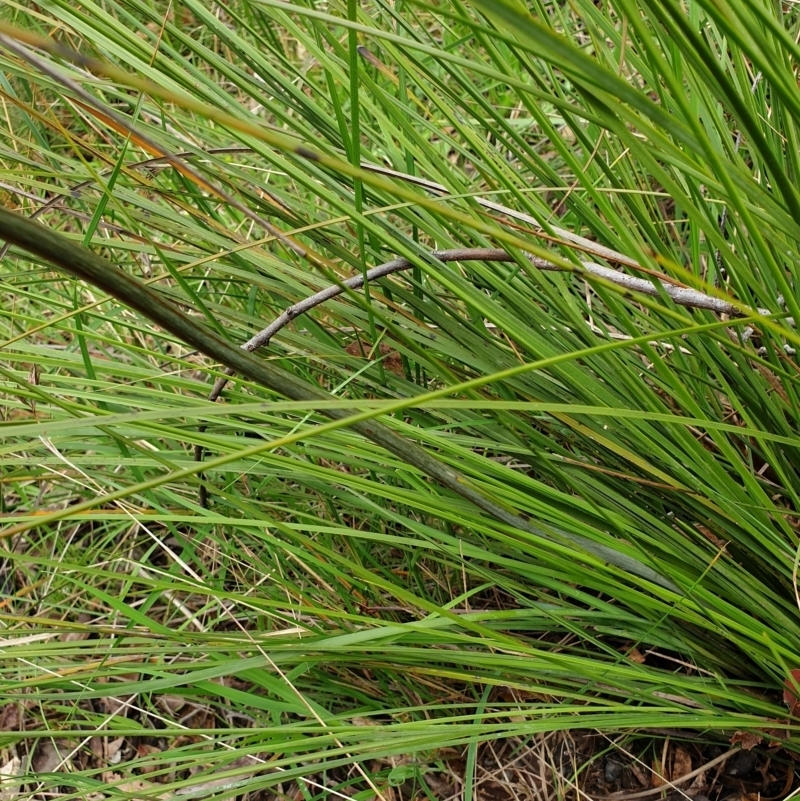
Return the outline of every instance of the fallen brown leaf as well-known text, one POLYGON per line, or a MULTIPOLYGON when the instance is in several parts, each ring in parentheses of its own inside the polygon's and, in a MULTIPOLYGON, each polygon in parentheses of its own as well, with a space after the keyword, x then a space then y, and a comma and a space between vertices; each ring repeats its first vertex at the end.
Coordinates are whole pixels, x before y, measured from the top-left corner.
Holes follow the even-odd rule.
POLYGON ((764 739, 760 736, 750 732, 736 731, 729 741, 732 745, 740 744, 744 750, 749 751, 760 744, 764 739))
POLYGON ((0 792, 0 801, 15 801, 20 795, 19 785, 15 784, 13 780, 22 774, 22 763, 19 757, 15 756, 0 767, 0 785, 3 789, 0 792))
POLYGON ((673 749, 672 758, 672 769, 670 775, 670 781, 676 781, 692 771, 692 761, 691 756, 688 751, 679 745, 675 745, 673 749))
POLYGON ((0 731, 13 731, 20 729, 21 719, 21 710, 19 704, 13 702, 5 705, 0 713, 0 731))
POLYGON ((69 756, 72 750, 70 744, 63 740, 40 740, 35 750, 31 765, 33 772, 38 773, 51 773, 68 769, 69 756))
MULTIPOLYGON (((403 369, 402 361, 401 357, 397 351, 393 351, 387 343, 381 343, 378 348, 378 354, 372 354, 372 358, 382 357, 382 362, 385 368, 396 375, 402 377, 406 374, 403 369)), ((369 359, 372 347, 366 343, 359 343, 359 341, 353 341, 344 349, 349 355, 363 358, 362 349, 363 344, 363 351, 369 359)))
POLYGON ((800 669, 794 669, 790 671, 790 678, 785 679, 784 686, 783 699, 789 708, 789 714, 793 716, 800 712, 800 697, 797 696, 800 691, 800 669))
POLYGON ((655 788, 661 786, 665 783, 664 778, 664 770, 660 758, 653 758, 652 763, 652 772, 650 778, 651 787, 655 788))

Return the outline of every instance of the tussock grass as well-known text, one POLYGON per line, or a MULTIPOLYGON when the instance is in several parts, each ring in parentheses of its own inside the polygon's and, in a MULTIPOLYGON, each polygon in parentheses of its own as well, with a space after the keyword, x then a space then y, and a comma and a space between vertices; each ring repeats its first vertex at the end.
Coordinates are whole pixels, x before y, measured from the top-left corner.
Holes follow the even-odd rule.
POLYGON ((436 797, 425 777, 464 751, 470 777, 479 744, 566 730, 692 730, 714 740, 751 730, 797 751, 797 731, 782 694, 798 661, 798 332, 798 167, 797 8, 739 2, 533 3, 531 17, 506 0, 440 3, 182 2, 52 2, 5 5, 2 21, 100 60, 115 72, 9 40, 2 50, 0 165, 4 204, 152 287, 228 343, 239 346, 300 299, 399 256, 414 267, 328 301, 284 327, 249 364, 288 372, 305 397, 238 377, 215 404, 206 395, 225 367, 119 300, 15 246, 0 263, 2 365, 3 627, 0 698, 24 709, 25 727, 6 725, 2 738, 17 758, 22 796, 58 790, 63 797, 167 797, 177 792, 219 797, 299 784, 301 795, 413 792, 436 797), (650 297, 585 272, 587 260, 639 278, 664 279, 737 304, 739 317, 674 304, 664 289, 650 297), (511 262, 436 262, 430 251, 503 246, 511 262), (560 270, 541 271, 522 251, 551 260, 560 270), (49 763, 35 742, 61 744, 49 763), (113 759, 96 749, 122 737, 113 759), (383 447, 369 436, 381 424, 383 447), (205 481, 211 504, 197 500, 205 481), (207 464, 192 461, 202 444, 207 464))

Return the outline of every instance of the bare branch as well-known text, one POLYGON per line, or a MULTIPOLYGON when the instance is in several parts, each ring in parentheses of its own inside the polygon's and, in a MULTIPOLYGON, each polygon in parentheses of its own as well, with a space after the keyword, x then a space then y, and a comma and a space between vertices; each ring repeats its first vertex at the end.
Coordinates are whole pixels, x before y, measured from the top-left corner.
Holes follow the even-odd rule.
MULTIPOLYGON (((738 308, 729 302, 706 294, 694 289, 661 281, 653 281, 628 275, 592 262, 582 262, 574 271, 578 274, 597 277, 615 284, 629 291, 655 296, 663 292, 679 305, 710 310, 718 314, 738 315, 738 308)), ((355 290, 364 285, 364 274, 359 274, 345 280, 340 284, 330 286, 289 307, 271 323, 242 345, 241 349, 251 352, 267 345, 278 332, 295 319, 319 305, 342 294, 348 289, 355 290)), ((509 262, 516 260, 513 255, 501 249, 478 248, 432 251, 431 256, 441 262, 470 261, 482 261, 509 262)), ((412 268, 412 263, 403 257, 367 270, 366 279, 370 281, 412 268)), ((209 401, 214 402, 218 399, 234 372, 229 367, 223 376, 217 379, 208 397, 209 401)), ((532 265, 543 271, 564 271, 562 267, 544 259, 528 256, 532 265)), ((203 507, 207 506, 208 498, 205 484, 201 484, 199 501, 203 507)), ((199 443, 194 450, 194 461, 202 461, 205 448, 199 443)), ((767 309, 758 309, 759 314, 766 315, 772 313, 767 309)), ((794 325, 793 320, 788 317, 787 324, 794 325)), ((200 429, 200 434, 207 429, 204 424, 200 429)))
MULTIPOLYGON (((663 291, 677 304, 681 306, 707 309, 716 313, 734 315, 738 314, 737 308, 729 302, 706 294, 688 287, 679 286, 663 281, 655 282, 625 274, 592 262, 581 262, 581 266, 575 270, 578 274, 585 273, 610 282, 630 291, 656 296, 663 291)), ((287 308, 280 316, 240 347, 250 352, 269 344, 270 340, 283 328, 298 317, 323 303, 340 295, 348 289, 354 290, 363 286, 364 278, 362 273, 342 281, 340 285, 333 285, 287 308)), ((468 261, 486 261, 507 262, 514 261, 514 256, 501 249, 480 248, 476 249, 457 249, 431 252, 431 256, 441 262, 468 261)), ((414 265, 406 259, 400 258, 373 268, 367 272, 367 279, 371 281, 391 274, 409 269, 414 265)), ((530 263, 542 271, 564 271, 562 267, 543 259, 529 256, 530 263)), ((227 383, 228 377, 222 377, 217 380, 208 399, 212 401, 217 399, 227 383)), ((765 315, 772 314, 768 309, 758 309, 759 313, 765 315)), ((790 326, 794 322, 789 318, 790 326)))

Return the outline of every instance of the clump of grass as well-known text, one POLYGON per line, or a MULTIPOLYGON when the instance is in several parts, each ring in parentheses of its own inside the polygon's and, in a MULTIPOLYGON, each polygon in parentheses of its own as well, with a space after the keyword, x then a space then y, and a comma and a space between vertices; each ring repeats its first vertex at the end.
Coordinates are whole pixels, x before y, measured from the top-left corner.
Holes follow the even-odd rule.
MULTIPOLYGON (((798 668, 797 387, 798 91, 792 68, 799 12, 740 3, 546 4, 529 15, 503 0, 417 4, 235 2, 214 5, 187 0, 178 7, 128 2, 7 6, 4 42, 2 165, 5 204, 51 230, 2 260, 4 589, 2 683, 5 743, 23 794, 58 790, 63 796, 254 793, 298 783, 305 799, 326 792, 388 796, 405 781, 435 798, 427 773, 466 751, 465 771, 473 776, 478 744, 565 730, 694 730, 713 740, 748 731, 797 751, 791 671, 798 668), (326 287, 402 256, 409 267, 333 297, 284 326, 264 350, 249 357, 235 350, 289 307, 326 287), (502 248, 505 258, 441 261, 429 254, 459 248, 502 248), (75 266, 82 247, 94 252, 95 286, 54 268, 75 266), (217 404, 206 399, 212 383, 230 365, 242 372, 217 404), (678 303, 675 288, 729 305, 678 303), (45 36, 98 62, 47 46, 45 36), (162 315, 186 309, 181 328, 162 315)), ((24 235, 3 215, 3 235, 20 244, 24 235)))

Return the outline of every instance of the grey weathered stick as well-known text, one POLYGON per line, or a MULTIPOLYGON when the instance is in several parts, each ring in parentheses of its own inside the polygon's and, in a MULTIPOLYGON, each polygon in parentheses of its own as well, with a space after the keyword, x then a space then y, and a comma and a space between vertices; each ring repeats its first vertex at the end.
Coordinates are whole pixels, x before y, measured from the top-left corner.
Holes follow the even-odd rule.
MULTIPOLYGON (((677 304, 687 307, 707 309, 716 313, 734 315, 739 313, 737 308, 729 302, 687 287, 682 287, 663 281, 656 282, 628 275, 592 262, 581 262, 580 268, 575 268, 574 273, 595 276, 634 292, 656 296, 663 291, 677 304)), ((364 276, 359 274, 345 280, 339 285, 333 285, 289 307, 275 320, 242 345, 243 349, 251 352, 269 344, 270 340, 285 326, 303 314, 350 289, 357 289, 363 286, 364 276)), ((514 261, 514 256, 501 249, 480 248, 433 251, 430 256, 441 262, 466 261, 488 261, 507 262, 514 261)), ((414 265, 406 259, 399 258, 367 271, 367 279, 371 281, 391 274, 409 269, 414 265)), ((564 268, 546 260, 530 256, 529 260, 537 268, 544 271, 563 271, 564 268)), ((217 379, 208 399, 216 401, 233 373, 228 371, 226 376, 217 379)), ((766 315, 772 314, 768 309, 758 309, 759 314, 766 315)), ((793 326, 793 318, 787 318, 786 323, 793 326)))
MULTIPOLYGON (((738 310, 730 303, 687 287, 681 287, 662 281, 657 282, 628 275, 591 262, 581 262, 580 268, 575 268, 574 272, 597 277, 616 284, 630 291, 656 296, 661 292, 665 293, 678 305, 707 309, 719 314, 736 315, 738 310)), ((363 285, 364 276, 359 274, 345 280, 340 284, 330 286, 289 307, 271 323, 242 345, 243 350, 251 352, 267 345, 278 332, 296 318, 325 302, 340 295, 348 289, 358 289, 363 285)), ((466 261, 489 261, 506 262, 513 261, 514 257, 503 249, 477 248, 433 251, 431 256, 441 262, 466 261)), ((368 270, 366 279, 372 281, 391 274, 409 269, 414 265, 403 257, 368 270)), ((217 400, 235 371, 227 367, 224 375, 216 380, 208 398, 212 403, 217 400)), ((562 271, 564 268, 540 258, 527 256, 536 268, 546 271, 562 271)), ((199 503, 205 508, 208 504, 208 495, 205 484, 200 484, 199 503)), ((202 461, 205 447, 198 443, 194 449, 194 461, 202 461)), ((770 314, 768 309, 759 309, 759 314, 770 314)), ((203 424, 199 429, 200 434, 207 429, 203 424)), ((793 324, 791 318, 786 322, 793 324)))
MULTIPOLYGON (((158 292, 91 251, 60 234, 0 207, 0 239, 5 239, 73 275, 92 284, 133 308, 164 329, 223 365, 290 399, 310 402, 331 399, 328 393, 234 346, 187 314, 158 292)), ((680 591, 671 581, 640 561, 580 535, 551 528, 547 530, 511 512, 472 487, 467 478, 419 446, 394 432, 385 425, 372 418, 351 423, 354 430, 390 452, 502 523, 536 538, 572 546, 620 569, 674 592, 680 591)), ((328 409, 325 414, 336 421, 352 415, 348 410, 328 409)), ((33 523, 19 524, 24 528, 33 527, 33 523)))

